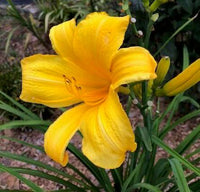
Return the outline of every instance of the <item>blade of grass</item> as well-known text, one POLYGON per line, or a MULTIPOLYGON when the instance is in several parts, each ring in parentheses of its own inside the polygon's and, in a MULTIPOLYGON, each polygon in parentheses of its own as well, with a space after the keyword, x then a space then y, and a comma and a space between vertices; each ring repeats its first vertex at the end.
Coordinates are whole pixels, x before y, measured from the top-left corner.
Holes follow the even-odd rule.
POLYGON ((196 15, 191 18, 180 27, 166 40, 168 41, 165 41, 165 42, 158 50, 154 55, 154 57, 159 53, 160 53, 161 50, 165 48, 165 47, 170 41, 171 40, 183 29, 195 19, 198 15, 198 12, 196 15))
POLYGON ((85 183, 78 179, 74 178, 74 176, 72 176, 62 171, 51 166, 39 161, 35 160, 29 158, 24 156, 11 153, 3 151, 0 151, 0 156, 5 157, 7 158, 16 160, 30 164, 43 168, 49 171, 51 171, 57 174, 66 178, 71 179, 76 182, 84 185, 85 183))
POLYGON ((31 119, 31 117, 25 113, 20 110, 17 109, 7 104, 2 101, 0 101, 0 109, 1 109, 8 112, 18 116, 22 118, 23 119, 31 119))
POLYGON ((0 140, 2 137, 2 139, 6 139, 10 141, 18 143, 23 145, 26 146, 36 149, 44 153, 44 151, 43 147, 36 145, 31 144, 24 141, 13 138, 12 138, 5 136, 0 136, 0 140))
POLYGON ((161 140, 157 137, 153 135, 152 137, 152 141, 157 145, 164 149, 167 152, 173 157, 177 159, 184 165, 189 169, 195 173, 199 176, 200 176, 200 169, 197 167, 196 167, 193 165, 183 157, 174 150, 172 149, 168 146, 161 140))
POLYGON ((198 153, 200 153, 200 148, 197 149, 184 157, 187 159, 188 159, 194 155, 198 153))
MULTIPOLYGON (((29 126, 42 125, 49 126, 51 123, 49 121, 39 120, 17 120, 13 121, 6 123, 2 125, 0 125, 0 131, 3 130, 8 129, 17 128, 21 126, 29 126)), ((40 129, 39 127, 38 129, 40 129)))
POLYGON ((11 97, 1 91, 0 90, 0 94, 4 96, 6 98, 16 106, 20 109, 26 113, 31 117, 33 118, 31 119, 41 119, 39 117, 28 109, 18 102, 16 101, 11 97))
POLYGON ((200 108, 200 104, 192 98, 188 96, 182 96, 181 101, 179 102, 184 102, 188 101, 189 102, 197 108, 200 108))
POLYGON ((175 150, 180 154, 183 154, 192 144, 193 143, 200 137, 200 125, 198 126, 188 135, 186 137, 178 146, 175 150))
POLYGON ((62 179, 56 176, 46 173, 43 172, 38 170, 34 170, 27 168, 26 168, 13 167, 9 168, 19 173, 35 176, 39 177, 40 178, 44 178, 63 185, 69 189, 79 191, 86 191, 82 189, 77 186, 71 185, 71 181, 70 180, 68 181, 62 179))
POLYGON ((7 37, 7 40, 5 46, 5 52, 7 55, 8 51, 10 44, 11 39, 13 36, 14 31, 15 32, 18 27, 16 27, 10 31, 7 37))
POLYGON ((0 166, 0 170, 6 172, 7 172, 12 175, 19 179, 20 180, 32 189, 33 191, 38 192, 44 192, 42 189, 31 181, 25 178, 15 171, 2 165, 1 163, 0 166))
POLYGON ((129 188, 128 187, 127 192, 131 192, 135 189, 142 188, 148 189, 149 191, 156 192, 162 192, 158 187, 151 185, 147 183, 138 183, 136 184, 135 184, 129 188))
POLYGON ((178 186, 179 190, 179 191, 184 192, 190 192, 190 190, 187 183, 183 170, 183 169, 180 163, 177 159, 173 158, 174 159, 169 159, 170 164, 173 172, 176 179, 176 182, 178 186))
MULTIPOLYGON (((90 171, 95 177, 102 186, 104 186, 105 189, 107 189, 108 185, 107 187, 107 182, 106 183, 105 178, 106 180, 108 179, 104 176, 109 177, 105 173, 105 170, 101 169, 97 167, 93 164, 78 150, 73 144, 69 143, 68 146, 69 151, 75 155, 90 171)), ((111 181, 110 184, 111 186, 111 181)), ((108 190, 110 190, 109 188, 108 190)))
POLYGON ((188 50, 186 45, 184 45, 183 50, 183 67, 182 71, 188 67, 189 65, 189 55, 188 50))
POLYGON ((195 110, 197 111, 194 111, 180 118, 172 124, 166 127, 165 126, 163 130, 161 130, 161 131, 159 135, 159 136, 161 139, 164 138, 167 133, 181 123, 182 123, 194 117, 199 115, 200 114, 200 110, 195 110))
POLYGON ((179 101, 181 96, 179 94, 177 95, 176 95, 166 109, 158 119, 158 120, 153 122, 156 122, 152 125, 155 126, 154 124, 157 123, 159 125, 163 120, 168 113, 171 112, 178 101, 178 99, 179 101))
POLYGON ((53 11, 50 12, 45 15, 45 29, 44 27, 45 31, 43 32, 47 33, 48 29, 50 16, 55 12, 53 11))
MULTIPOLYGON (((38 150, 44 153, 44 151, 43 147, 36 145, 31 144, 24 141, 19 140, 17 139, 4 136, 0 136, 0 138, 6 139, 8 140, 22 144, 25 146, 27 146, 38 150)), ((97 188, 85 175, 72 165, 69 163, 68 162, 67 167, 71 169, 80 176, 81 176, 82 180, 83 179, 92 186, 93 186, 93 189, 97 189, 97 188)))

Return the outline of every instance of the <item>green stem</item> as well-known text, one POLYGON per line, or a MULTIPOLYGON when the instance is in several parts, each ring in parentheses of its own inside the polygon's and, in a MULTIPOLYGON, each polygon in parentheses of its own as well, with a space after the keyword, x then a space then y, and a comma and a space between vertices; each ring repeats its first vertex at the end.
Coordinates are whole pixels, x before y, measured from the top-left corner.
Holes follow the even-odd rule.
POLYGON ((194 20, 198 15, 198 13, 193 17, 191 18, 180 27, 171 35, 159 49, 154 55, 154 57, 160 53, 160 51, 164 49, 165 47, 170 41, 172 39, 184 28, 194 20))
POLYGON ((144 47, 147 48, 148 48, 149 44, 150 37, 151 35, 152 29, 154 22, 151 18, 152 14, 150 12, 149 14, 149 21, 147 26, 145 38, 144 43, 144 47))
POLYGON ((130 112, 131 107, 132 103, 132 99, 130 95, 128 98, 128 100, 126 106, 126 110, 127 116, 130 112))
MULTIPOLYGON (((126 14, 130 16, 132 19, 133 17, 130 10, 129 5, 129 0, 124 0, 123 2, 125 9, 124 9, 126 14)), ((136 36, 138 36, 138 31, 136 26, 135 23, 131 22, 131 26, 133 31, 133 34, 136 36)), ((143 47, 144 47, 144 44, 141 38, 139 36, 138 40, 138 44, 143 47)))

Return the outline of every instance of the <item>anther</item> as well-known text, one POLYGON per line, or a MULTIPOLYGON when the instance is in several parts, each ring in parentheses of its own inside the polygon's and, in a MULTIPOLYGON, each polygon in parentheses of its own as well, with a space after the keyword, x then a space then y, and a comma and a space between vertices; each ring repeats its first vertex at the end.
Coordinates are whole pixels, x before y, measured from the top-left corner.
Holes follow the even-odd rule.
POLYGON ((72 77, 72 80, 76 82, 75 76, 74 78, 72 75, 71 79, 72 77))

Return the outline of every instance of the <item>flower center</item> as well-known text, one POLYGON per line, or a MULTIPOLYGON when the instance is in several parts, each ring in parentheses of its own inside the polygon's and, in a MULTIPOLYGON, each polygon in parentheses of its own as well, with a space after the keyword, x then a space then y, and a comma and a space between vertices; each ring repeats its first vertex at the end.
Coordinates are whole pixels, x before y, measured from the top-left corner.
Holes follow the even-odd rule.
POLYGON ((95 105, 99 104, 105 100, 108 94, 110 83, 106 82, 107 83, 103 83, 100 81, 101 83, 94 82, 88 81, 90 82, 82 82, 82 84, 79 83, 79 82, 74 76, 68 77, 67 76, 63 74, 62 76, 63 76, 67 91, 72 94, 81 99, 85 103, 89 105, 95 105))
POLYGON ((74 93, 76 96, 81 97, 81 94, 82 88, 77 82, 76 78, 72 76, 73 77, 69 77, 71 78, 64 76, 66 75, 63 75, 64 81, 67 89, 70 93, 74 93))

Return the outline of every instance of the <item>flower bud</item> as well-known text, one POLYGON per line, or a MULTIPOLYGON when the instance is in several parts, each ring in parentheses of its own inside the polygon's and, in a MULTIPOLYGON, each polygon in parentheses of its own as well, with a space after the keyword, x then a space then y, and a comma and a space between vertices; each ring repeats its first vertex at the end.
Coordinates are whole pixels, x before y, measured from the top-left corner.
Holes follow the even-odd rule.
POLYGON ((173 96, 178 94, 179 93, 183 92, 191 87, 200 81, 200 59, 197 60, 186 68, 186 69, 174 78, 165 84, 163 88, 161 89, 157 89, 156 91, 156 95, 159 96, 165 96, 163 95, 169 96, 173 96))
POLYGON ((155 1, 151 4, 150 9, 150 11, 153 12, 157 10, 157 9, 160 5, 165 3, 169 1, 167 0, 153 0, 155 1))
POLYGON ((156 71, 157 77, 154 81, 154 82, 153 86, 156 87, 160 86, 165 78, 170 66, 170 58, 167 56, 166 56, 162 58, 158 64, 156 71))

